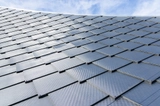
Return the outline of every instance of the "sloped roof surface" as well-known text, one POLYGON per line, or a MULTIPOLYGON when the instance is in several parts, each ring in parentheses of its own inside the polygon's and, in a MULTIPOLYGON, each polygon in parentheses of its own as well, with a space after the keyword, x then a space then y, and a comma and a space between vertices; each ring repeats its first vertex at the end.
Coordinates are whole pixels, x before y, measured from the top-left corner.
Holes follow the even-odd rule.
POLYGON ((26 11, 4 8, 0 8, 0 106, 6 106, 10 105, 19 106, 88 106, 92 105, 99 106, 158 106, 160 103, 160 56, 159 58, 160 50, 160 17, 127 17, 105 16, 70 15, 68 14, 58 14, 35 12, 26 11))

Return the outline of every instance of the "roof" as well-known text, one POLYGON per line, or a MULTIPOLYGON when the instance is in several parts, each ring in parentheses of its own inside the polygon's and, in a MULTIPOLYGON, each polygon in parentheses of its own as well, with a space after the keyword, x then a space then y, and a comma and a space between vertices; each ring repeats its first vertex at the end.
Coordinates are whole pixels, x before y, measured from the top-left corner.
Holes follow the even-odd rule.
POLYGON ((105 16, 69 15, 71 14, 58 14, 35 12, 4 8, 0 8, 0 106, 14 105, 15 106, 87 106, 91 105, 100 106, 158 106, 160 103, 160 56, 159 58, 160 50, 160 17, 127 17, 105 16))

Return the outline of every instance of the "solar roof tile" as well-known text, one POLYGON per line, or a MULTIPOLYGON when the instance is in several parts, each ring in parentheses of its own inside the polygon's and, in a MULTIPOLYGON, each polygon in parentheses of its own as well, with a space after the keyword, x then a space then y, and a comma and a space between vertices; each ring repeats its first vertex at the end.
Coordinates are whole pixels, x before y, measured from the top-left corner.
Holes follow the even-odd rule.
POLYGON ((113 101, 114 103, 114 99, 111 97, 109 97, 105 99, 95 105, 96 106, 105 106, 110 105, 113 101))
POLYGON ((160 60, 159 56, 153 56, 143 61, 144 63, 153 64, 151 65, 156 65, 160 66, 160 62, 159 58, 160 60))
POLYGON ((131 42, 124 42, 114 45, 121 48, 122 48, 122 49, 133 50, 142 46, 142 44, 135 43, 131 42))
POLYGON ((82 54, 88 52, 88 50, 84 48, 74 48, 70 49, 63 51, 63 53, 70 57, 71 57, 82 54))
POLYGON ((26 53, 28 52, 24 49, 19 49, 5 53, 5 57, 7 58, 15 56, 26 53))
POLYGON ((114 37, 116 38, 127 42, 127 41, 137 38, 137 37, 132 35, 126 34, 125 35, 121 35, 114 37))
POLYGON ((10 64, 13 64, 23 61, 34 58, 35 56, 34 55, 30 53, 31 54, 25 54, 19 55, 12 57, 11 57, 9 61, 10 61, 10 64))
POLYGON ((37 95, 34 87, 32 83, 28 84, 22 83, 23 84, 19 84, 12 87, 10 87, 0 91, 0 105, 5 106, 17 103, 18 102, 19 102, 34 96, 37 95))
POLYGON ((3 66, 9 65, 10 64, 8 59, 2 59, 4 60, 0 60, 0 67, 3 66))
POLYGON ((44 61, 43 62, 47 64, 52 62, 60 60, 68 57, 66 54, 62 53, 52 53, 54 54, 49 54, 42 57, 40 58, 44 61))
POLYGON ((60 73, 54 73, 56 74, 52 74, 48 76, 35 80, 33 82, 39 97, 42 97, 48 94, 49 93, 59 89, 62 89, 64 87, 70 85, 68 84, 72 84, 76 82, 76 80, 74 79, 66 73, 58 74, 60 73))
POLYGON ((16 65, 11 65, 13 66, 8 65, 6 66, 0 67, 0 76, 2 76, 16 72, 16 65))
POLYGON ((98 75, 105 72, 105 71, 107 71, 102 68, 92 64, 87 64, 89 65, 85 64, 83 65, 81 65, 77 67, 67 70, 67 74, 68 73, 78 80, 79 82, 83 82, 86 81, 86 80, 98 75))
POLYGON ((130 41, 134 42, 148 45, 157 41, 158 40, 147 38, 137 38, 130 41))
POLYGON ((80 84, 82 85, 75 83, 77 84, 73 84, 60 90, 54 92, 50 94, 49 95, 49 96, 55 105, 59 105, 72 106, 70 105, 79 106, 87 106, 92 105, 99 101, 107 96, 107 95, 102 92, 91 85, 87 84, 88 83, 80 84), (60 102, 63 101, 65 102, 60 102), (91 97, 88 97, 89 96, 91 97))
POLYGON ((49 65, 43 65, 33 68, 27 70, 23 72, 24 78, 25 78, 25 82, 28 82, 41 77, 48 75, 52 73, 57 72, 57 71, 53 66, 49 65))
POLYGON ((118 71, 134 77, 144 80, 147 82, 151 83, 157 79, 160 74, 159 67, 151 65, 140 63, 142 64, 131 64, 127 66, 120 69, 118 69, 118 71), (158 73, 158 77, 157 75, 158 73))
POLYGON ((138 51, 140 51, 152 54, 159 55, 160 53, 160 47, 154 46, 142 46, 142 47, 135 49, 138 51))
POLYGON ((50 54, 57 52, 52 48, 43 48, 45 49, 38 50, 33 52, 33 55, 38 58, 39 57, 40 57, 50 54))
MULTIPOLYGON (((159 92, 160 86, 158 83, 156 83, 152 85, 146 84, 147 83, 143 83, 139 85, 133 89, 129 92, 128 92, 124 95, 124 99, 125 98, 129 100, 134 102, 135 103, 141 104, 144 105, 142 103, 146 100, 152 97, 152 95, 155 96, 152 94, 157 93, 158 90, 159 92)), ((150 103, 152 102, 151 100, 150 103)), ((154 99, 155 101, 155 98, 154 99)))
POLYGON ((116 72, 113 74, 109 72, 108 72, 106 73, 105 73, 96 77, 92 78, 93 79, 88 80, 89 83, 94 85, 94 86, 98 88, 107 94, 114 98, 116 98, 121 95, 127 91, 141 82, 142 81, 135 78, 129 76, 116 72))
POLYGON ((126 51, 122 53, 116 55, 117 57, 124 58, 124 59, 132 61, 138 63, 147 58, 153 56, 151 54, 143 53, 144 52, 130 51, 126 51))
POLYGON ((111 72, 116 70, 131 63, 131 62, 120 58, 114 57, 106 57, 108 58, 104 58, 100 60, 93 62, 95 64, 107 70, 111 71, 111 72))
POLYGON ((84 62, 77 58, 65 58, 67 59, 60 60, 56 62, 50 63, 60 72, 61 72, 71 68, 75 67, 84 63, 84 62))
POLYGON ((42 98, 43 99, 38 99, 38 97, 34 97, 34 98, 29 99, 18 104, 14 105, 15 106, 45 106, 43 105, 48 106, 53 106, 53 105, 49 99, 48 97, 42 98))
POLYGON ((113 56, 124 51, 126 51, 120 48, 114 47, 106 47, 98 50, 96 51, 99 52, 108 56, 113 56))
POLYGON ((76 56, 78 58, 86 63, 87 63, 87 64, 100 59, 105 57, 106 56, 102 54, 97 52, 89 52, 76 56))
POLYGON ((112 46, 121 42, 122 42, 122 41, 115 39, 106 39, 99 42, 108 46, 112 46))
POLYGON ((13 73, 15 74, 11 74, 6 76, 1 77, 0 82, 0 89, 2 90, 3 89, 11 86, 22 82, 24 81, 24 78, 22 74, 21 74, 13 73), (13 79, 14 79, 14 80, 13 81, 13 79))
POLYGON ((16 64, 16 72, 20 72, 26 69, 32 68, 36 66, 38 66, 44 64, 42 60, 38 59, 33 59, 25 61, 24 61, 16 64))

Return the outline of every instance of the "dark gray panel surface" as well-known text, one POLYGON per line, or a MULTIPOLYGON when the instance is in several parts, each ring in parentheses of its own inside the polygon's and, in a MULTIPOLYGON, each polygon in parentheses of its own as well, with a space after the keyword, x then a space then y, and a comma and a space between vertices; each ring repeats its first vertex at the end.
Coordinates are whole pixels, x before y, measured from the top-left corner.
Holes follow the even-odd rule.
POLYGON ((93 78, 87 81, 88 82, 101 90, 107 94, 114 98, 116 98, 124 93, 135 86, 141 82, 142 81, 135 78, 129 76, 116 72, 113 74, 109 72, 103 74, 93 78))
POLYGON ((100 41, 100 43, 104 44, 108 46, 111 46, 119 43, 123 41, 116 39, 111 38, 113 39, 108 39, 100 41))
POLYGON ((52 62, 60 60, 68 57, 66 54, 62 53, 52 53, 54 54, 49 54, 42 57, 41 58, 43 61, 44 62, 47 64, 52 62))
POLYGON ((106 94, 100 91, 94 87, 86 83, 82 84, 81 85, 76 83, 77 84, 74 84, 59 90, 54 92, 50 94, 49 95, 49 96, 53 102, 55 104, 53 105, 62 106, 72 106, 70 105, 77 106, 87 106, 92 105, 102 99, 107 96, 106 94))
POLYGON ((53 105, 49 99, 48 97, 47 97, 40 99, 36 96, 36 97, 29 99, 25 101, 19 103, 13 106, 53 106, 53 105))
POLYGON ((73 48, 71 49, 70 49, 63 51, 63 53, 69 56, 70 57, 71 57, 81 54, 88 52, 88 50, 83 48, 73 48))
POLYGON ((114 45, 123 49, 132 50, 142 46, 142 44, 135 43, 131 42, 125 42, 121 43, 116 45, 114 45))
POLYGON ((33 68, 27 70, 23 72, 26 83, 28 81, 30 81, 34 79, 39 78, 46 75, 53 73, 57 71, 53 66, 49 65, 43 65, 33 68))
POLYGON ((157 40, 149 38, 144 38, 146 37, 142 38, 137 38, 130 41, 133 42, 134 42, 148 45, 157 41, 157 40))
POLYGON ((36 92, 34 87, 32 83, 28 84, 22 83, 23 84, 19 84, 12 87, 8 88, 5 89, 0 91, 0 105, 3 106, 7 106, 18 102, 34 96, 36 95, 36 92))
POLYGON ((143 61, 144 63, 153 64, 151 65, 156 65, 160 66, 160 57, 158 56, 153 56, 143 61))
POLYGON ((107 98, 101 101, 97 104, 94 106, 107 106, 111 104, 113 101, 114 103, 114 99, 111 97, 107 97, 107 98))
POLYGON ((113 56, 124 51, 123 49, 115 47, 107 47, 103 48, 96 51, 99 52, 108 56, 113 56))
POLYGON ((34 51, 33 53, 35 57, 39 57, 49 54, 57 52, 52 48, 47 49, 49 48, 44 48, 46 49, 37 50, 39 51, 34 51))
POLYGON ((104 71, 104 69, 97 66, 93 64, 90 64, 88 65, 85 64, 80 66, 67 70, 67 74, 68 73, 78 80, 80 82, 82 82, 88 79, 100 74, 106 71, 105 69, 104 71))
POLYGON ((45 95, 49 93, 62 88, 69 85, 70 84, 74 83, 77 81, 74 79, 69 75, 65 73, 59 74, 60 73, 56 73, 39 79, 33 81, 34 84, 37 92, 39 96, 40 97, 45 95))
MULTIPOLYGON (((132 101, 136 103, 142 104, 142 102, 143 102, 149 98, 150 97, 151 98, 153 94, 160 90, 160 84, 156 83, 151 85, 144 83, 143 83, 139 85, 130 91, 125 94, 124 97, 127 99, 132 101)), ((155 97, 154 99, 156 99, 155 97)))
POLYGON ((146 64, 140 63, 142 64, 131 64, 118 70, 119 71, 121 72, 137 78, 139 78, 148 82, 151 83, 157 79, 160 74, 160 68, 156 66, 146 64))
POLYGON ((16 68, 17 72, 23 71, 23 70, 35 67, 36 66, 44 64, 42 60, 40 59, 33 59, 25 61, 24 61, 16 64, 16 68))
POLYGON ((69 49, 75 47, 73 44, 61 44, 59 45, 53 46, 53 49, 58 52, 69 49))
POLYGON ((79 59, 75 58, 66 58, 68 59, 59 60, 61 61, 53 62, 52 64, 59 72, 64 71, 71 68, 75 67, 84 63, 84 62, 79 59))
POLYGON ((115 57, 108 57, 94 62, 93 63, 105 69, 110 71, 114 71, 124 66, 129 64, 130 63, 132 62, 119 58, 115 57))
POLYGON ((109 106, 140 106, 138 105, 140 104, 136 105, 136 104, 129 101, 125 99, 121 98, 117 100, 110 104, 109 106))
POLYGON ((86 63, 90 63, 97 60, 102 58, 106 56, 102 54, 97 52, 90 52, 76 56, 78 58, 86 63))
POLYGON ((142 47, 135 49, 138 51, 146 52, 147 53, 159 55, 160 53, 160 47, 154 46, 142 46, 142 47))
POLYGON ((145 53, 142 52, 132 51, 126 51, 122 53, 121 53, 115 56, 122 58, 127 59, 125 60, 130 60, 134 62, 138 63, 143 60, 153 55, 145 53))
POLYGON ((92 44, 84 45, 83 47, 91 51, 92 51, 105 47, 105 45, 98 43, 90 43, 92 44))

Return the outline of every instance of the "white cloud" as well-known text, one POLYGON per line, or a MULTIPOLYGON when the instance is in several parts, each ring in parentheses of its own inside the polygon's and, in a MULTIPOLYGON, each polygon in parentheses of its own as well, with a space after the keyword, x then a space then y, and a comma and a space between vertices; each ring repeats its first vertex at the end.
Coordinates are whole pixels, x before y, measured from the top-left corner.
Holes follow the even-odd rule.
POLYGON ((160 0, 0 0, 0 5, 3 6, 15 8, 26 9, 30 10, 45 11, 62 13, 81 14, 92 14, 107 15, 111 15, 124 16, 122 15, 128 16, 132 16, 130 15, 137 16, 160 16, 160 0))
POLYGON ((160 16, 160 0, 139 0, 138 4, 135 11, 134 11, 132 15, 137 16, 160 16))
POLYGON ((8 7, 10 7, 24 9, 43 11, 48 11, 64 13, 84 14, 97 14, 110 15, 110 11, 111 11, 116 8, 120 5, 124 3, 125 3, 126 0, 0 0, 0 5, 8 7), (94 10, 94 6, 97 5, 98 5, 98 9, 94 10), (95 12, 96 11, 98 12, 95 12))

